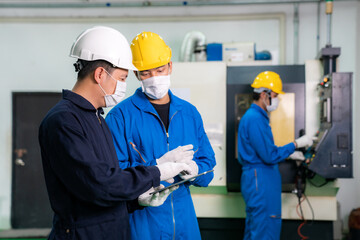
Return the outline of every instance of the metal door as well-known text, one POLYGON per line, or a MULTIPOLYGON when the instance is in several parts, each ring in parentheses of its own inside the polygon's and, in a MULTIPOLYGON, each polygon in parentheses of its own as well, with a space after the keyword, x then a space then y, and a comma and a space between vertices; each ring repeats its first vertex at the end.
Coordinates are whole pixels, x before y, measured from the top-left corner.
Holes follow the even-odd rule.
POLYGON ((12 192, 11 223, 13 228, 48 228, 52 226, 52 211, 49 203, 42 166, 40 149, 38 141, 38 131, 40 123, 46 114, 61 98, 61 93, 18 92, 14 92, 12 96, 13 104, 13 153, 12 192))

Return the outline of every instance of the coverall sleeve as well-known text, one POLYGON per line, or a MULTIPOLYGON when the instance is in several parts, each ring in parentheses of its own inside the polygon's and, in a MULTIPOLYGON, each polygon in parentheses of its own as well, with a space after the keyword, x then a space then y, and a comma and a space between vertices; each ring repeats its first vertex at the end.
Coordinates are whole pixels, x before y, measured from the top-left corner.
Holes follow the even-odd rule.
MULTIPOLYGON (((194 159, 197 164, 199 169, 199 173, 200 173, 211 170, 215 167, 216 164, 215 155, 208 138, 205 132, 201 116, 196 110, 196 120, 198 127, 197 129, 198 133, 198 138, 199 146, 198 150, 194 150, 196 151, 194 155, 196 159, 194 159)), ((214 176, 214 172, 211 172, 195 179, 192 183, 193 185, 201 187, 207 187, 208 185, 212 180, 214 176)))
POLYGON ((288 157, 289 155, 293 153, 295 149, 295 145, 292 143, 279 147, 274 144, 273 136, 271 130, 270 126, 258 121, 255 121, 248 125, 248 130, 247 128, 250 144, 255 149, 256 153, 262 160, 266 164, 275 164, 282 161, 288 157))
POLYGON ((127 201, 127 209, 129 213, 133 213, 135 210, 139 210, 144 208, 144 206, 140 206, 138 201, 138 197, 137 199, 129 201, 127 201))
POLYGON ((45 130, 47 144, 43 142, 49 146, 55 146, 51 152, 44 150, 44 154, 48 155, 46 159, 50 159, 50 165, 55 174, 70 192, 79 199, 96 204, 100 206, 112 206, 118 204, 119 201, 124 201, 133 200, 153 186, 155 187, 160 184, 160 171, 155 167, 145 167, 141 166, 124 170, 120 169, 115 159, 105 160, 95 154, 91 147, 93 143, 89 142, 80 124, 71 124, 77 122, 77 118, 70 113, 63 113, 67 116, 59 120, 50 128, 45 130), (67 122, 63 122, 64 118, 67 122))
POLYGON ((112 113, 107 114, 106 118, 105 120, 108 125, 112 135, 114 144, 118 159, 120 168, 125 169, 131 166, 135 167, 136 166, 140 166, 143 164, 135 162, 132 165, 129 159, 130 159, 129 152, 130 152, 129 147, 129 143, 127 143, 126 138, 126 133, 125 129, 124 118, 121 111, 119 110, 117 115, 116 115, 112 113))

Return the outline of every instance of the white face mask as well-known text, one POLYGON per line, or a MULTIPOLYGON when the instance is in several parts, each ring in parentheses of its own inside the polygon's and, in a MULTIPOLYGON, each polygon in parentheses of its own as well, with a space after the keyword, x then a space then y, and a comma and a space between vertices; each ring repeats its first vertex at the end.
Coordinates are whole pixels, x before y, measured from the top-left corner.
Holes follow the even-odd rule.
POLYGON ((167 76, 156 76, 143 80, 140 81, 142 88, 142 90, 149 98, 154 99, 160 99, 164 97, 167 94, 170 87, 170 75, 165 75, 167 76))
POLYGON ((101 86, 102 85, 98 84, 101 89, 105 95, 104 97, 106 105, 106 107, 110 107, 114 106, 120 102, 125 97, 126 89, 126 82, 122 82, 115 79, 105 70, 111 78, 115 81, 116 81, 116 88, 114 94, 108 95, 101 86))
POLYGON ((267 105, 266 108, 268 112, 270 112, 275 111, 278 107, 279 103, 279 99, 276 97, 277 98, 272 98, 271 101, 271 105, 267 105))
MULTIPOLYGON (((271 112, 277 109, 279 104, 279 100, 278 97, 274 97, 276 98, 271 98, 271 105, 267 105, 265 100, 264 102, 266 106, 267 112, 271 112)), ((270 95, 268 94, 266 95, 270 97, 270 95)))

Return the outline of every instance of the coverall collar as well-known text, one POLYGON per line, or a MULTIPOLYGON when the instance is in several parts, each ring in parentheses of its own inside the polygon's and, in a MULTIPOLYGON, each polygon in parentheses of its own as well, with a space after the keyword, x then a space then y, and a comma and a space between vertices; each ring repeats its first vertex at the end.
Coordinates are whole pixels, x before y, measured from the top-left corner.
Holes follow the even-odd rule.
MULTIPOLYGON (((94 106, 87 100, 81 96, 69 90, 62 89, 64 90, 62 92, 63 98, 70 101, 79 107, 86 110, 93 111, 95 112, 96 110, 94 106)), ((104 114, 104 112, 102 108, 99 108, 98 111, 99 114, 104 114)))
MULTIPOLYGON (((140 109, 144 111, 154 113, 152 114, 157 114, 156 110, 154 108, 150 102, 142 91, 141 87, 139 88, 138 88, 133 96, 132 100, 135 105, 140 109)), ((170 98, 170 110, 169 115, 171 116, 176 112, 180 110, 181 110, 182 106, 179 98, 172 94, 172 93, 169 89, 168 93, 170 98)))
POLYGON ((268 121, 269 119, 268 113, 259 106, 257 104, 253 103, 252 103, 250 107, 261 113, 268 121))

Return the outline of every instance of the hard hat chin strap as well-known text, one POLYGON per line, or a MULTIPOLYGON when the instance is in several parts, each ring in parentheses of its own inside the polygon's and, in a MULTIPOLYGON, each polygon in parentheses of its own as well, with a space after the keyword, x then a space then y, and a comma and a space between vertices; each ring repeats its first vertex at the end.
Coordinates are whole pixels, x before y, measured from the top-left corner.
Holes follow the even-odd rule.
POLYGON ((270 107, 272 103, 271 91, 269 92, 267 92, 267 94, 269 98, 269 103, 270 107))
MULTIPOLYGON (((264 93, 268 96, 269 100, 269 107, 272 103, 272 99, 271 94, 272 90, 264 88, 266 89, 262 92, 266 92, 264 93)), ((266 103, 265 104, 266 106, 266 103)))
POLYGON ((76 63, 73 64, 75 68, 75 72, 80 72, 85 66, 84 62, 79 59, 78 59, 76 63))

